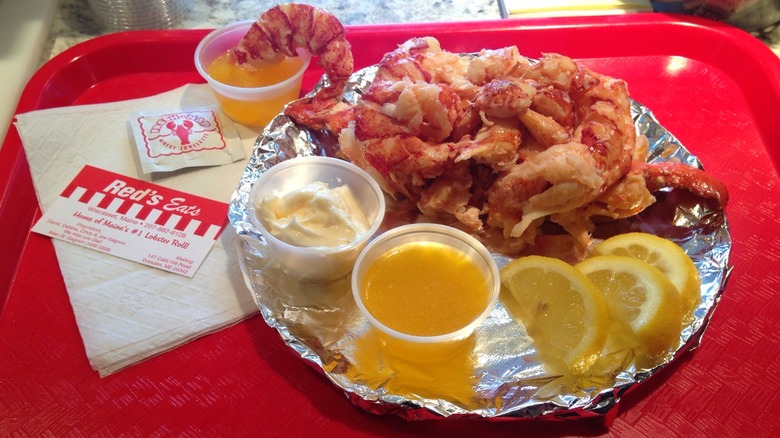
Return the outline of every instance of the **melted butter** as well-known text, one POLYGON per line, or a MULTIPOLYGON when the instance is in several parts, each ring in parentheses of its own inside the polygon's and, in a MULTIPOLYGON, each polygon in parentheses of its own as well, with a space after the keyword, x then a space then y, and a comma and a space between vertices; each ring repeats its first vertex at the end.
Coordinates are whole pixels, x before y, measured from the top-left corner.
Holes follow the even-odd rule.
POLYGON ((258 65, 238 65, 231 59, 230 52, 226 52, 214 60, 206 69, 206 72, 214 79, 222 83, 238 87, 252 88, 272 85, 283 81, 291 77, 301 68, 303 61, 297 57, 287 57, 283 58, 279 61, 266 63, 258 65))
POLYGON ((429 399, 445 399, 471 410, 479 408, 475 387, 478 381, 478 375, 475 369, 477 359, 474 351, 476 344, 474 336, 447 346, 400 344, 373 328, 354 340, 354 356, 350 357, 350 365, 344 373, 352 380, 363 384, 376 391, 381 389, 391 394, 399 394, 410 398, 419 397, 429 399))
POLYGON ((412 242, 401 245, 378 258, 366 270, 362 292, 365 306, 374 317, 388 327, 406 334, 421 336, 435 336, 454 332, 468 325, 482 313, 489 300, 489 290, 485 274, 466 254, 450 246, 433 242, 412 242))
MULTIPOLYGON (((219 82, 236 87, 251 88, 270 86, 284 81, 294 76, 300 69, 305 61, 297 57, 285 58, 278 62, 264 64, 257 66, 242 66, 234 63, 227 51, 207 66, 206 71, 211 77, 219 82)), ((230 96, 215 92, 215 96, 223 111, 234 121, 249 126, 264 126, 279 113, 285 104, 299 97, 300 91, 300 81, 293 86, 283 87, 277 91, 257 95, 250 93, 244 97, 230 96)))
POLYGON ((292 245, 310 247, 320 246, 325 247, 334 247, 348 244, 370 229, 369 221, 351 191, 346 185, 331 189, 325 183, 316 182, 281 196, 271 196, 262 200, 258 205, 259 218, 270 233, 280 240, 292 245))

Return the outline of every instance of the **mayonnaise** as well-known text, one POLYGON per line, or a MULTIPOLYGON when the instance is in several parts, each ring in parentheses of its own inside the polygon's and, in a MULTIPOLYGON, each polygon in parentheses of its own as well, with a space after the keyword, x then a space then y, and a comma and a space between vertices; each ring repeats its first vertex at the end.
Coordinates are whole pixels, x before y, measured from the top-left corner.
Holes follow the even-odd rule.
POLYGON ((273 236, 291 245, 311 247, 317 246, 334 247, 350 243, 370 228, 369 222, 350 189, 346 185, 331 189, 324 182, 314 182, 302 188, 280 196, 274 195, 264 198, 258 202, 257 208, 259 220, 273 236))

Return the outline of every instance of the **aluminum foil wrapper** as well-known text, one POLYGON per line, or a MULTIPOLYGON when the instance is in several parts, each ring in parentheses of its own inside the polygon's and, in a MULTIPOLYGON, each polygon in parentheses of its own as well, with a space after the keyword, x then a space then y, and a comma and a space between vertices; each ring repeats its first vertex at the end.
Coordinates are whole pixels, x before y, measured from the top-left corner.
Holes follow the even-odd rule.
MULTIPOLYGON (((249 221, 248 197, 253 184, 264 171, 280 161, 303 155, 336 155, 339 145, 332 135, 305 130, 281 113, 271 122, 255 143, 254 150, 231 201, 228 217, 242 239, 242 266, 246 281, 266 323, 280 334, 286 344, 343 391, 354 404, 374 414, 394 413, 408 419, 483 418, 559 420, 603 416, 612 414, 622 396, 683 354, 697 347, 725 286, 729 271, 731 240, 725 213, 714 205, 683 190, 656 193, 657 202, 637 216, 597 226, 594 240, 629 231, 644 231, 671 239, 681 245, 697 266, 702 279, 700 304, 683 330, 679 349, 659 363, 644 367, 629 349, 606 351, 604 365, 597 363, 591 376, 577 377, 551 371, 540 359, 529 336, 501 299, 483 325, 456 349, 427 356, 393 347, 377 332, 359 312, 351 294, 349 276, 327 283, 306 283, 287 276, 277 268, 260 232, 249 221)), ((649 161, 677 161, 701 168, 701 163, 638 102, 631 103, 637 132, 646 135, 650 144, 649 161)), ((354 103, 373 78, 375 66, 354 73, 343 99, 354 103)), ((509 257, 493 253, 500 268, 508 262, 509 257)))

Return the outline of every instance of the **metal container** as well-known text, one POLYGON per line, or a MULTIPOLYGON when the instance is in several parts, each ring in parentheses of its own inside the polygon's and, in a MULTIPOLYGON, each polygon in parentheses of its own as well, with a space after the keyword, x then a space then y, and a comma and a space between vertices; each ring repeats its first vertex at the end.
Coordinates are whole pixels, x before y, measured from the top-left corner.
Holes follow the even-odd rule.
POLYGON ((88 0, 88 3, 94 14, 96 20, 107 32, 142 29, 165 29, 175 27, 189 13, 194 4, 194 0, 88 0))

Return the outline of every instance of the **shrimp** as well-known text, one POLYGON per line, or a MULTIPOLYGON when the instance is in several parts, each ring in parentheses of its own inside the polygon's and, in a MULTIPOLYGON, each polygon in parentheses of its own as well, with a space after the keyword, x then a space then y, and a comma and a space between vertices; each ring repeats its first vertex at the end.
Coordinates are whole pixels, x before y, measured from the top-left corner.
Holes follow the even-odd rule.
POLYGON ((327 102, 304 104, 296 104, 296 102, 285 108, 285 114, 293 119, 296 123, 314 130, 325 130, 337 135, 344 129, 354 120, 354 105, 344 102, 334 102, 327 102))
POLYGON ((583 249, 590 244, 590 234, 596 229, 592 218, 597 217, 613 219, 621 219, 636 215, 655 202, 656 198, 651 194, 667 188, 685 189, 698 196, 714 200, 718 207, 724 208, 728 201, 728 190, 722 182, 700 169, 680 163, 669 162, 651 163, 637 160, 632 162, 630 171, 621 179, 611 186, 592 202, 577 209, 566 212, 551 215, 550 220, 559 224, 572 236, 583 249))
POLYGON ((555 118, 540 113, 532 109, 537 101, 548 105, 552 102, 548 97, 537 97, 541 95, 532 84, 514 79, 495 79, 482 86, 475 101, 476 106, 488 117, 495 118, 505 118, 516 117, 524 124, 532 136, 541 144, 547 147, 554 145, 568 142, 572 136, 571 132, 557 122, 555 118))
POLYGON ((564 91, 552 86, 542 86, 538 84, 534 84, 537 90, 530 108, 540 114, 551 118, 563 128, 570 128, 574 126, 573 113, 573 104, 569 95, 564 91))
POLYGON ((473 116, 468 113, 469 104, 458 93, 471 94, 458 78, 465 75, 465 66, 456 55, 442 51, 434 38, 413 38, 384 56, 378 65, 375 77, 355 107, 356 134, 359 140, 403 134, 418 136, 425 141, 440 142, 449 140, 454 130, 461 133, 474 127, 473 116))
POLYGON ((724 183, 711 175, 698 168, 675 162, 647 163, 634 161, 630 172, 641 176, 644 180, 649 191, 655 192, 665 188, 678 188, 687 190, 698 196, 714 200, 721 209, 728 203, 729 195, 728 190, 724 183))
POLYGON ((372 138, 400 134, 415 135, 427 141, 442 142, 450 136, 459 113, 459 97, 445 84, 432 84, 424 82, 414 82, 404 79, 382 87, 370 87, 355 108, 355 117, 359 138, 372 138), (377 94, 384 96, 380 99, 377 94))
POLYGON ((521 115, 526 112, 531 105, 537 90, 532 86, 523 82, 506 79, 495 79, 483 85, 475 101, 477 107, 489 117, 506 118, 521 115))
POLYGON ((490 189, 488 195, 488 224, 503 229, 505 237, 521 238, 531 225, 552 214, 564 212, 584 205, 597 197, 604 183, 602 176, 596 165, 596 160, 585 145, 574 142, 556 145, 534 155, 529 159, 515 166, 497 180, 490 189))
POLYGON ((354 124, 350 124, 339 136, 340 149, 348 159, 371 173, 385 191, 392 195, 399 193, 416 203, 422 190, 428 181, 442 175, 454 161, 459 146, 452 142, 438 143, 424 141, 416 136, 401 134, 361 141, 357 137, 354 124))
POLYGON ((610 187, 590 203, 579 208, 551 215, 549 220, 562 226, 567 233, 572 236, 581 249, 587 248, 590 243, 590 236, 595 229, 594 217, 608 218, 613 220, 635 216, 657 200, 648 189, 642 176, 629 171, 620 181, 610 187))
POLYGON ((470 82, 476 85, 481 86, 495 79, 519 78, 526 72, 530 71, 530 63, 525 57, 521 56, 516 46, 511 46, 505 48, 493 50, 483 49, 472 59, 469 62, 467 70, 467 77, 470 82))
POLYGON ((588 146, 604 179, 603 191, 623 177, 629 170, 634 157, 637 141, 636 131, 631 117, 629 96, 626 83, 621 80, 601 75, 585 68, 580 67, 573 83, 571 94, 576 109, 575 116, 579 123, 574 135, 575 140, 588 146))
MULTIPOLYGON (((535 80, 543 80, 555 87, 568 88, 575 108, 574 118, 579 122, 572 135, 552 119, 528 109, 519 116, 533 136, 545 149, 516 165, 496 181, 488 196, 488 223, 503 229, 506 237, 521 238, 534 224, 551 215, 565 218, 566 214, 594 201, 628 172, 635 153, 637 139, 630 113, 628 92, 624 82, 598 74, 580 66, 574 75, 566 57, 548 57, 548 65, 538 68, 541 73, 535 80), (564 66, 561 72, 554 71, 552 65, 564 66)), ((532 231, 524 237, 533 237, 536 231, 532 231)))
POLYGON ((308 50, 312 55, 319 57, 319 65, 324 69, 329 85, 320 89, 309 103, 302 103, 288 107, 288 114, 296 120, 309 121, 317 121, 336 103, 354 69, 354 62, 350 44, 346 38, 344 27, 337 18, 328 11, 305 4, 289 3, 277 5, 261 14, 231 52, 233 58, 237 64, 255 65, 278 60, 285 56, 291 57, 296 56, 298 48, 308 50))
POLYGON ((445 219, 452 217, 472 232, 480 230, 483 225, 479 216, 481 212, 479 207, 471 204, 473 179, 467 162, 461 162, 448 168, 446 172, 436 179, 422 191, 417 206, 420 212, 429 217, 436 219, 445 219))
POLYGON ((506 170, 514 165, 519 158, 518 150, 523 138, 518 121, 510 119, 502 119, 492 123, 483 125, 473 139, 469 138, 464 139, 459 142, 458 155, 455 159, 456 163, 470 160, 490 166, 493 170, 498 171, 506 170))
POLYGON ((328 117, 331 126, 340 127, 339 142, 341 154, 370 173, 393 198, 434 220, 457 224, 488 239, 503 234, 505 250, 518 251, 534 244, 545 220, 560 225, 581 250, 589 246, 597 218, 620 219, 638 214, 656 201, 653 193, 666 187, 683 188, 725 206, 729 193, 720 181, 696 168, 680 164, 647 162, 648 142, 644 135, 637 135, 632 117, 627 83, 595 72, 565 56, 545 53, 537 63, 522 57, 515 46, 460 56, 442 50, 435 38, 413 38, 384 56, 378 66, 376 76, 353 107, 328 117))
POLYGON ((547 147, 557 144, 561 144, 569 142, 572 137, 571 133, 552 118, 539 113, 530 108, 518 116, 520 120, 540 145, 547 147))
POLYGON ((471 130, 475 124, 473 115, 468 113, 468 104, 459 95, 453 85, 458 82, 457 75, 465 75, 465 66, 456 55, 442 52, 436 40, 431 38, 414 38, 399 46, 396 50, 385 55, 379 64, 374 79, 354 107, 354 121, 339 136, 340 149, 348 158, 362 167, 373 169, 372 174, 391 195, 402 194, 413 202, 417 201, 430 180, 441 176, 453 162, 461 146, 452 140, 453 132, 471 130))
POLYGON ((531 68, 524 75, 525 78, 543 86, 550 86, 564 91, 569 92, 577 75, 581 69, 571 58, 562 55, 545 53, 539 61, 531 66, 531 68))

